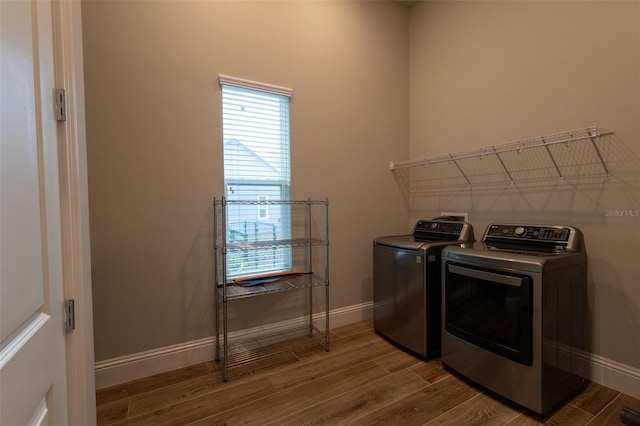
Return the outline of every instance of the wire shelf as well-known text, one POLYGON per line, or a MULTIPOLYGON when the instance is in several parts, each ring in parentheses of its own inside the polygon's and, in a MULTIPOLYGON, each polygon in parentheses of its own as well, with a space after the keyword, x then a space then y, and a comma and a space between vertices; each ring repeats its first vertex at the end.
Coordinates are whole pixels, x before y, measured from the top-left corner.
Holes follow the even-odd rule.
POLYGON ((232 205, 328 205, 328 199, 320 200, 314 200, 310 199, 306 200, 231 200, 215 199, 214 202, 215 205, 221 205, 225 204, 232 205))
POLYGON ((509 185, 545 182, 562 182, 568 179, 611 178, 606 158, 613 132, 599 127, 595 126, 587 128, 532 138, 466 151, 390 163, 390 168, 400 183, 411 193, 429 192, 465 188, 471 189, 509 185))
MULTIPOLYGON (((227 298, 231 299, 255 296, 260 294, 277 293, 308 288, 314 286, 327 285, 329 280, 316 274, 305 274, 296 277, 271 283, 245 287, 235 284, 227 285, 227 298)), ((222 283, 218 283, 218 292, 221 297, 225 296, 222 283)))
POLYGON ((324 350, 327 342, 327 333, 315 327, 301 326, 260 336, 255 338, 243 338, 229 343, 228 350, 228 377, 237 378, 255 373, 263 368, 269 368, 273 366, 298 361, 298 354, 308 350, 319 351, 324 350))
POLYGON ((312 327, 313 332, 310 336, 310 328, 308 325, 272 333, 249 339, 245 339, 234 342, 230 342, 228 350, 229 362, 229 366, 233 366, 250 362, 255 362, 274 355, 280 353, 300 350, 310 346, 314 346, 318 345, 324 349, 326 334, 315 327, 312 327))
MULTIPOLYGON (((257 195, 255 199, 229 200, 225 198, 214 198, 213 213, 213 226, 216 340, 216 359, 222 362, 224 381, 228 380, 230 366, 251 361, 280 363, 287 362, 294 354, 286 350, 275 358, 272 349, 283 345, 273 345, 268 338, 265 348, 264 339, 249 346, 232 347, 228 338, 228 302, 237 299, 306 289, 308 293, 304 303, 309 325, 306 329, 308 335, 312 336, 313 325, 314 287, 323 286, 325 330, 329 330, 329 231, 328 200, 276 200, 260 199, 257 195)), ((329 352, 329 334, 323 339, 312 341, 317 346, 329 352)), ((310 342, 308 336, 303 341, 310 342)))
POLYGON ((301 238, 299 239, 293 239, 269 241, 244 242, 240 243, 228 243, 226 247, 228 251, 246 250, 250 249, 275 248, 285 246, 296 247, 314 245, 324 245, 328 244, 328 240, 318 239, 307 239, 301 238))

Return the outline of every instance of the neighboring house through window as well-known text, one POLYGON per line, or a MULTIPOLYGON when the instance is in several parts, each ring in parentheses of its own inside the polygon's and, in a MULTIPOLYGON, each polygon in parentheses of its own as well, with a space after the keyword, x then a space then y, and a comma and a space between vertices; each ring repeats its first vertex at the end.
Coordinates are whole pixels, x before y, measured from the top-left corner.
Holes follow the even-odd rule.
MULTIPOLYGON (((289 206, 277 202, 290 200, 290 156, 289 111, 290 89, 224 76, 219 76, 222 93, 225 198, 243 203, 229 205, 227 211, 227 239, 230 243, 264 241, 287 239, 291 235, 289 206)), ((289 248, 266 247, 242 252, 234 251, 227 256, 227 273, 230 278, 291 270, 291 252, 289 248)))

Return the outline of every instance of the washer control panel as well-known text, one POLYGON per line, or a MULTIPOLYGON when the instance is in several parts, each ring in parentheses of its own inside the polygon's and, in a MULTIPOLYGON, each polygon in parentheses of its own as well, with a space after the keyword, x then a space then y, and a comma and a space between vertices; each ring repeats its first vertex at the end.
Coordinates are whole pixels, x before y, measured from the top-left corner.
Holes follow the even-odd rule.
POLYGON ((431 233, 436 232, 438 233, 459 235, 464 227, 464 223, 460 222, 453 222, 433 221, 419 220, 416 224, 413 230, 414 237, 416 234, 431 233))
POLYGON ((510 239, 526 241, 532 241, 557 244, 567 243, 571 235, 571 228, 558 226, 540 226, 518 225, 509 225, 493 224, 488 227, 485 236, 485 240, 490 239, 510 239))

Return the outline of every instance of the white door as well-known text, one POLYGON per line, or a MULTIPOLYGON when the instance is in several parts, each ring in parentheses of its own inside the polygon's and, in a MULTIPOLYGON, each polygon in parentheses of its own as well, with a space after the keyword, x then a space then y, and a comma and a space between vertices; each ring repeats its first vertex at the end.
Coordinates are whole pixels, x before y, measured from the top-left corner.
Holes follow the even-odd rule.
POLYGON ((68 424, 66 372, 61 229, 57 134, 54 110, 54 73, 52 4, 48 1, 0 1, 1 112, 1 185, 0 358, 0 426, 18 426, 34 424, 68 424))

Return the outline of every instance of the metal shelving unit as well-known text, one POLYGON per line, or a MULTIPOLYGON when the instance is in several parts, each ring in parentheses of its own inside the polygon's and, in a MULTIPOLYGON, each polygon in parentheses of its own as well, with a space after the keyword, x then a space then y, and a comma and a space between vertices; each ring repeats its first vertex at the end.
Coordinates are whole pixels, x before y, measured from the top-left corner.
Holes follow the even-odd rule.
POLYGON ((410 193, 430 192, 452 189, 468 188, 472 189, 541 182, 564 182, 570 179, 610 179, 610 173, 606 160, 606 154, 612 131, 594 126, 586 128, 532 138, 466 151, 395 162, 390 162, 390 169, 410 193))
POLYGON ((223 197, 213 199, 213 215, 215 298, 216 360, 222 361, 224 380, 228 381, 228 368, 252 362, 275 358, 286 352, 307 347, 317 347, 329 351, 329 277, 328 200, 291 200, 285 201, 229 200, 223 197), (229 342, 227 304, 233 300, 294 290, 308 290, 308 325, 240 341, 229 342), (228 229, 229 210, 238 209, 244 206, 266 207, 277 206, 287 212, 279 220, 287 223, 286 238, 276 233, 245 233, 242 241, 231 241, 239 232, 228 229), (288 259, 287 263, 294 274, 272 282, 247 286, 241 284, 242 270, 230 271, 228 259, 235 255, 237 259, 250 253, 254 261, 261 262, 270 257, 272 250, 283 250, 288 259), (324 330, 318 329, 314 324, 313 299, 313 289, 324 285, 324 330), (222 343, 220 337, 222 325, 222 343))

